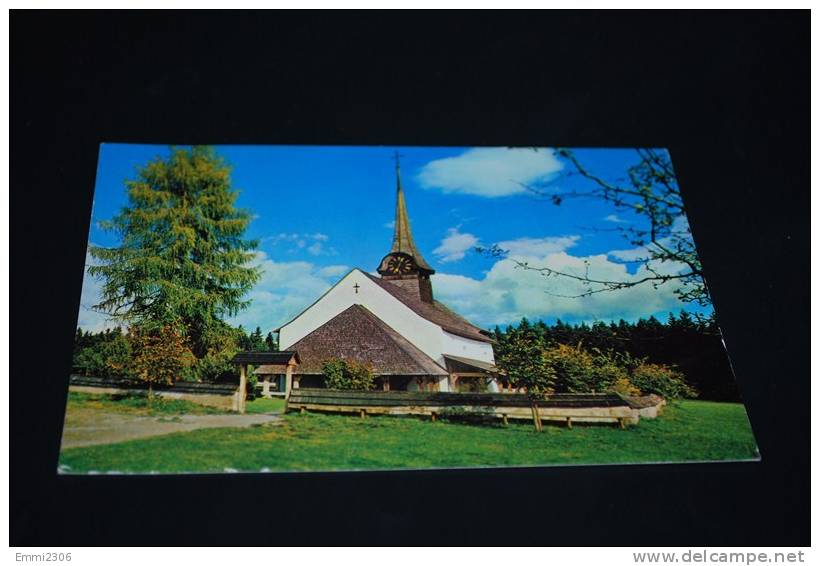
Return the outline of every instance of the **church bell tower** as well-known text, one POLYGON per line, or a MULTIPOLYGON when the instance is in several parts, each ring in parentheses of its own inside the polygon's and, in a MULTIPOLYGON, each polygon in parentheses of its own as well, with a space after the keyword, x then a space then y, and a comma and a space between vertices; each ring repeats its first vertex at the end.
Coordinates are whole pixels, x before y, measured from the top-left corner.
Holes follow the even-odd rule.
POLYGON ((435 272, 427 263, 417 249, 412 237, 408 213, 401 181, 398 154, 396 154, 396 170, 397 190, 394 234, 391 250, 381 261, 377 270, 382 278, 410 292, 425 302, 432 303, 433 299, 432 287, 430 277, 435 272))

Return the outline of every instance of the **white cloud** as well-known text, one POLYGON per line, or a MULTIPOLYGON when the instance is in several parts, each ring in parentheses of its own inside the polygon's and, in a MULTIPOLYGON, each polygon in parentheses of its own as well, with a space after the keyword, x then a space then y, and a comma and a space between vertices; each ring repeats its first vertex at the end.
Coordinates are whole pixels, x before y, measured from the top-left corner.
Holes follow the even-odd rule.
POLYGON ((459 232, 459 227, 449 228, 446 236, 442 240, 439 246, 433 250, 433 254, 438 257, 439 261, 443 263, 458 261, 464 258, 466 252, 478 245, 479 241, 477 237, 472 234, 459 232))
MULTIPOLYGON (((622 261, 631 262, 637 262, 644 261, 652 257, 652 245, 648 244, 634 248, 608 251, 608 255, 622 261)), ((687 218, 683 215, 676 217, 669 230, 679 238, 683 238, 690 234, 690 229, 687 218)), ((675 248, 675 237, 669 236, 658 240, 659 244, 667 248, 675 248)))
POLYGON ((254 328, 258 326, 265 332, 272 330, 289 320, 315 301, 349 270, 348 266, 336 265, 321 267, 306 261, 281 262, 273 261, 263 252, 258 252, 253 264, 262 268, 263 272, 261 279, 247 297, 252 301, 250 307, 227 321, 230 325, 242 325, 246 328, 254 328))
MULTIPOLYGON (((531 319, 602 320, 632 319, 658 312, 677 310, 683 306, 674 293, 677 284, 672 282, 661 285, 656 289, 650 284, 643 284, 627 289, 599 293, 584 297, 577 297, 588 289, 581 283, 566 277, 554 276, 545 277, 540 272, 521 269, 510 257, 496 262, 483 278, 475 279, 458 275, 439 273, 433 276, 434 293, 436 297, 476 324, 484 326, 517 322, 525 316, 531 319)), ((605 254, 581 257, 569 255, 563 250, 535 259, 528 259, 530 267, 547 267, 564 272, 608 280, 635 281, 648 274, 643 266, 634 274, 629 274, 625 265, 610 261, 605 254)), ((664 272, 674 272, 682 267, 667 263, 663 267, 664 272)))
POLYGON ((327 248, 323 245, 330 239, 328 235, 319 232, 313 233, 283 233, 262 238, 262 243, 266 243, 274 246, 284 243, 289 245, 288 253, 295 253, 301 250, 306 250, 311 256, 328 255, 335 255, 336 252, 334 248, 327 248))
POLYGON ((473 148, 458 156, 431 161, 423 167, 418 176, 418 180, 424 188, 441 190, 446 193, 459 193, 490 197, 500 197, 526 192, 522 185, 545 179, 562 169, 563 165, 549 148, 536 150, 520 148, 473 148))
POLYGON ((393 221, 388 222, 382 225, 386 228, 391 229, 391 230, 395 228, 395 220, 391 220, 393 221))
POLYGON ((78 317, 77 326, 86 331, 97 332, 118 326, 123 324, 113 320, 105 314, 94 310, 93 306, 99 303, 102 299, 102 282, 88 273, 88 267, 94 264, 94 260, 89 253, 86 257, 85 266, 78 317))
MULTIPOLYGON (((246 298, 251 300, 251 306, 226 322, 235 326, 241 324, 247 329, 259 327, 265 332, 272 330, 290 319, 315 301, 341 277, 349 271, 348 265, 333 265, 321 267, 307 261, 277 262, 272 260, 263 252, 258 252, 251 264, 262 268, 263 272, 260 280, 246 298)), ((81 302, 77 325, 85 330, 98 331, 117 326, 121 324, 111 320, 105 315, 94 311, 91 307, 100 302, 102 284, 86 272, 83 283, 81 302)), ((91 259, 89 255, 85 263, 91 265, 91 259)))
POLYGON ((332 265, 319 269, 317 273, 322 277, 335 277, 343 275, 347 273, 350 269, 350 267, 345 265, 332 265))
POLYGON ((648 246, 641 246, 641 247, 619 250, 611 250, 608 255, 616 259, 627 262, 636 262, 643 261, 651 257, 651 252, 648 246))
POLYGON ((575 245, 581 236, 573 235, 570 236, 534 238, 524 237, 513 240, 503 241, 496 244, 499 248, 509 253, 509 255, 519 257, 542 257, 552 253, 563 251, 575 245))
POLYGON ((623 219, 622 219, 616 214, 610 214, 603 218, 604 222, 605 221, 613 223, 627 223, 627 221, 623 219))

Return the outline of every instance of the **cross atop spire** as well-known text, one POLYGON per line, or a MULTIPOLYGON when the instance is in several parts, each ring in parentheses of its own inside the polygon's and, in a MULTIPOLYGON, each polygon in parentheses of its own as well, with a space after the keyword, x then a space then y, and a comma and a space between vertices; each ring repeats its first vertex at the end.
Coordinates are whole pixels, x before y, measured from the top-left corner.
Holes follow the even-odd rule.
POLYGON ((423 270, 433 273, 434 271, 426 262, 417 249, 413 240, 411 230, 408 212, 401 180, 399 161, 401 156, 397 151, 393 154, 396 162, 396 173, 397 191, 394 234, 391 253, 403 253, 413 257, 418 267, 423 270))
POLYGON ((397 151, 394 151, 393 159, 394 159, 397 172, 399 171, 400 167, 400 158, 404 156, 401 154, 396 150, 397 151))

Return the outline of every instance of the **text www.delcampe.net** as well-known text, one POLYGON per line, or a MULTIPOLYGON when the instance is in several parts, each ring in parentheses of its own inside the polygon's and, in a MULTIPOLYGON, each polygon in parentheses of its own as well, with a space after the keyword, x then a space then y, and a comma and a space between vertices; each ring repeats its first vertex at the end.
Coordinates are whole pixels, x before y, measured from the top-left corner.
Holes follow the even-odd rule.
POLYGON ((637 563, 660 564, 680 563, 707 564, 711 563, 720 564, 776 564, 805 563, 805 551, 785 552, 756 552, 748 551, 742 552, 697 550, 699 551, 690 550, 682 553, 674 552, 633 552, 633 561, 637 563))

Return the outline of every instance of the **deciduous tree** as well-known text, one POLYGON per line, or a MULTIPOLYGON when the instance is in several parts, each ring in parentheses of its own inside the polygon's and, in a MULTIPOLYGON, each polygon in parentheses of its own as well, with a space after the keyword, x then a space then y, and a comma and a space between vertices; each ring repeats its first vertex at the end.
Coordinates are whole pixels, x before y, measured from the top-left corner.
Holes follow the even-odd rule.
POLYGON ((158 328, 148 328, 132 327, 129 336, 133 353, 133 357, 130 363, 131 374, 148 385, 149 403, 152 395, 153 386, 157 384, 170 385, 180 378, 184 370, 194 363, 194 356, 188 346, 188 340, 177 330, 169 326, 158 328))

